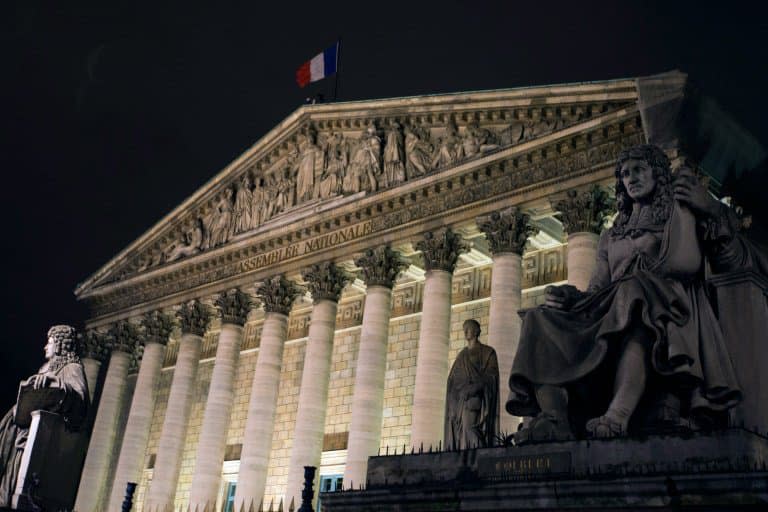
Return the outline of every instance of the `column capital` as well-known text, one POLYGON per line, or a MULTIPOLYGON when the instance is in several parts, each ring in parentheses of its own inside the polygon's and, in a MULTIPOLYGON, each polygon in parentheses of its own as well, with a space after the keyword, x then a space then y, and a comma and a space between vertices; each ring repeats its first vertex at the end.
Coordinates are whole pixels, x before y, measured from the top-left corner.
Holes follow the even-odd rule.
POLYGON ((221 294, 215 299, 214 303, 222 317, 222 322, 242 326, 246 323, 248 314, 254 302, 249 295, 236 288, 233 288, 221 294))
POLYGON ((550 199, 553 209, 557 210, 565 231, 570 234, 581 232, 601 233, 606 218, 614 212, 614 200, 608 195, 607 191, 598 185, 594 185, 590 188, 579 190, 571 189, 566 192, 566 198, 555 202, 550 199))
POLYGON ((139 343, 140 336, 140 332, 137 326, 126 320, 122 320, 113 325, 110 329, 109 334, 110 350, 122 352, 130 355, 134 355, 136 348, 139 343))
POLYGON ((163 345, 167 345, 170 334, 173 329, 175 323, 173 317, 158 311, 153 311, 144 315, 141 322, 144 329, 144 344, 149 343, 157 343, 163 345))
POLYGON ((324 299, 336 302, 340 299, 341 294, 346 284, 352 280, 352 276, 347 272, 337 266, 332 262, 326 262, 314 265, 302 272, 302 276, 305 281, 315 303, 324 299))
POLYGON ((366 250, 363 256, 355 260, 355 264, 362 269, 363 278, 367 286, 372 286, 377 285, 386 287, 391 289, 402 270, 408 267, 409 263, 402 259, 399 253, 392 250, 389 244, 375 248, 366 250))
POLYGON ((531 225, 529 215, 523 212, 517 207, 510 207, 475 219, 480 230, 486 235, 492 254, 511 253, 522 255, 528 238, 536 232, 536 228, 531 225))
POLYGON ((109 345, 108 336, 104 333, 100 333, 94 330, 87 330, 81 338, 81 343, 82 357, 95 360, 103 363, 107 358, 109 354, 109 345))
POLYGON ((285 278, 283 274, 270 277, 258 286, 256 293, 261 301, 266 312, 274 312, 283 314, 287 316, 290 312, 294 301, 296 297, 304 292, 304 289, 292 281, 285 278))
POLYGON ((424 233, 423 240, 416 243, 416 249, 422 252, 426 270, 441 270, 453 273, 457 262, 459 255, 469 250, 469 245, 464 241, 460 235, 455 233, 454 234, 450 227, 424 233))
POLYGON ((193 300, 183 304, 177 313, 180 323, 182 333, 188 333, 200 336, 204 335, 211 317, 211 311, 204 305, 197 300, 193 300))

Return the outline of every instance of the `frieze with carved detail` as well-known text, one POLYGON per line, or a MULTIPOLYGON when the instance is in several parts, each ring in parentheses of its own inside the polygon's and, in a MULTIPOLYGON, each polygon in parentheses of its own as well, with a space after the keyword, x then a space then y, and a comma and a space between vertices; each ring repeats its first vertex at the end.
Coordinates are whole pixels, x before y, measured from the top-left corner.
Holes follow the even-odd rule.
MULTIPOLYGON (((486 173, 474 172, 478 179, 464 181, 464 177, 460 178, 464 185, 451 187, 450 182, 441 190, 424 198, 411 193, 397 200, 383 203, 387 209, 379 213, 376 205, 358 214, 359 222, 327 233, 262 252, 255 248, 198 262, 194 269, 185 268, 176 270, 162 277, 145 281, 129 290, 115 291, 89 300, 93 313, 97 316, 180 291, 215 282, 232 276, 297 259, 310 253, 333 246, 335 241, 339 245, 436 215, 495 196, 512 193, 519 194, 534 187, 543 186, 591 172, 593 167, 609 164, 622 149, 643 142, 643 134, 638 131, 579 151, 571 151, 567 157, 552 157, 557 165, 543 166, 547 161, 537 163, 536 168, 546 170, 543 174, 533 172, 534 164, 523 154, 509 160, 489 166, 486 173), (586 166, 572 164, 574 160, 586 162, 586 166)), ((553 145, 535 151, 555 155, 553 145)), ((334 223, 332 216, 325 223, 334 223)), ((266 242, 260 242, 262 248, 266 242)))
MULTIPOLYGON (((138 257, 117 279, 166 263, 172 262, 227 243, 234 237, 255 229, 297 206, 361 192, 371 193, 398 186, 407 181, 558 131, 593 116, 592 109, 562 106, 557 113, 544 107, 496 114, 455 115, 428 117, 411 116, 406 122, 400 122, 401 117, 367 120, 358 136, 348 136, 348 130, 331 129, 318 132, 317 123, 309 123, 295 133, 272 155, 266 156, 239 173, 214 197, 151 249, 138 257), (485 122, 478 122, 477 117, 483 118, 485 122)), ((616 103, 605 111, 622 107, 625 103, 616 103)))

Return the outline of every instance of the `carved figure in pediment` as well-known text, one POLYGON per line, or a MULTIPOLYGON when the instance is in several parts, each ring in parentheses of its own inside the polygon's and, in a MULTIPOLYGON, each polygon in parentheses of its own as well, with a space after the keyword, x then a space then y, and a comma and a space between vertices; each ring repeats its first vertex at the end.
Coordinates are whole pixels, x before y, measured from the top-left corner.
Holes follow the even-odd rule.
POLYGON ((338 177, 342 176, 349 163, 349 148, 348 144, 344 139, 342 133, 336 132, 331 135, 326 146, 326 172, 329 174, 334 174, 338 177))
POLYGON ((350 167, 356 167, 355 171, 359 178, 361 188, 367 191, 374 191, 387 186, 382 175, 381 144, 381 140, 376 132, 376 127, 370 124, 361 137, 353 158, 350 167), (380 179, 382 183, 378 183, 380 179))
POLYGON ((257 178, 254 183, 254 187, 251 193, 251 229, 255 228, 262 224, 265 220, 268 206, 267 193, 263 185, 263 178, 257 178))
POLYGON ((478 153, 485 153, 497 149, 499 146, 496 135, 488 129, 479 127, 476 122, 472 122, 467 127, 465 136, 462 142, 463 152, 463 157, 467 158, 478 153))
POLYGON ((387 186, 395 186, 406 181, 404 145, 402 130, 399 124, 396 122, 386 131, 386 143, 384 151, 384 173, 387 186))
POLYGON ((282 212, 288 210, 295 205, 293 181, 291 177, 291 173, 290 168, 286 168, 281 175, 275 177, 277 193, 275 207, 276 212, 282 212))
POLYGON ((439 138, 436 150, 431 163, 433 168, 440 168, 449 166, 458 161, 462 151, 458 135, 458 131, 455 122, 451 120, 447 125, 445 135, 439 138))
POLYGON ((320 176, 324 168, 324 152, 316 143, 315 134, 311 131, 306 135, 299 135, 299 151, 297 160, 296 189, 296 199, 299 204, 312 199, 315 197, 316 183, 316 177, 320 176))
POLYGON ((278 207, 278 201, 279 189, 277 181, 273 173, 264 177, 265 185, 266 202, 265 215, 261 222, 266 222, 282 211, 278 207))
POLYGON ((215 247, 224 244, 229 240, 231 232, 233 200, 233 190, 228 186, 221 195, 213 211, 210 233, 209 247, 215 247))
POLYGON ((180 240, 172 245, 166 252, 165 261, 172 262, 185 257, 191 256, 198 253, 203 240, 202 220, 198 218, 193 223, 181 236, 180 240))
POLYGON ((235 196, 234 211, 232 226, 233 235, 247 231, 251 228, 252 222, 251 216, 252 214, 252 201, 251 182, 250 178, 247 174, 243 179, 239 187, 235 196))
POLYGON ((424 175, 431 169, 431 156, 433 149, 429 142, 429 138, 427 134, 423 133, 416 127, 406 127, 404 131, 405 135, 405 144, 406 174, 408 179, 424 175))
POLYGON ((525 123, 521 122, 514 122, 502 130, 499 134, 499 142, 501 146, 508 146, 516 144, 524 140, 526 130, 525 123))
POLYGON ((326 169, 320 180, 319 189, 319 196, 322 200, 338 194, 341 188, 341 181, 336 173, 329 170, 331 169, 326 169))

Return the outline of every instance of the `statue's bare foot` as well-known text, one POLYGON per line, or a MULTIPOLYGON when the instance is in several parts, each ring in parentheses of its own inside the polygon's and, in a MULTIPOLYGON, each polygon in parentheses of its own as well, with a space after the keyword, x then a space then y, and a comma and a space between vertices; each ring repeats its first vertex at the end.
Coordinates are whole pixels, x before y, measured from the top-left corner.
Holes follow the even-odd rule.
POLYGON ((534 442, 561 441, 572 440, 573 436, 567 421, 545 413, 541 413, 537 417, 533 419, 528 427, 521 430, 514 435, 515 444, 520 445, 534 442))
POLYGON ((586 429, 589 436, 596 438, 609 438, 625 436, 627 428, 627 423, 611 416, 607 412, 605 415, 588 420, 586 424, 586 429))

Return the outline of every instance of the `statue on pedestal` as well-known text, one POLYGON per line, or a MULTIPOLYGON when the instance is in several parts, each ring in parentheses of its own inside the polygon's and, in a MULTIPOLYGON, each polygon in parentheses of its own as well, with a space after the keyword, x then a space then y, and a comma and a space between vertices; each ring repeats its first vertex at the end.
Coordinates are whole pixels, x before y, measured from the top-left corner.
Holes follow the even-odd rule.
POLYGON ((85 419, 89 401, 88 387, 82 364, 76 350, 76 333, 74 328, 64 325, 58 325, 50 328, 48 332, 48 341, 45 347, 45 355, 48 360, 35 375, 20 383, 18 403, 0 420, 0 507, 10 507, 18 476, 22 455, 27 444, 32 410, 44 410, 62 415, 67 429, 76 431, 85 419))
POLYGON ((467 346, 460 351, 449 373, 447 389, 445 428, 445 449, 454 450, 493 446, 498 433, 499 415, 499 373, 496 353, 493 348, 480 342, 479 337, 481 331, 479 323, 471 319, 464 322, 463 327, 467 346))
POLYGON ((535 417, 516 436, 516 443, 569 439, 575 436, 604 438, 627 435, 632 423, 647 421, 654 410, 653 400, 665 396, 667 407, 675 410, 665 416, 688 427, 701 425, 704 419, 716 418, 740 401, 741 394, 722 333, 706 294, 703 280, 704 256, 715 263, 724 256, 723 244, 714 233, 727 222, 725 207, 715 200, 689 171, 683 169, 673 178, 668 157, 657 146, 645 145, 622 151, 615 170, 618 215, 612 227, 601 234, 595 270, 586 293, 568 285, 546 289, 546 304, 525 312, 518 349, 509 381, 511 392, 505 409, 512 415, 535 417))

